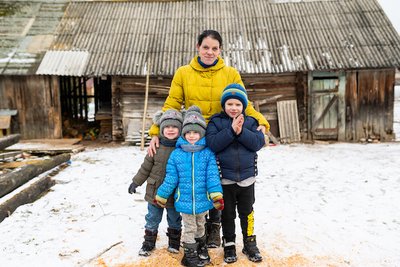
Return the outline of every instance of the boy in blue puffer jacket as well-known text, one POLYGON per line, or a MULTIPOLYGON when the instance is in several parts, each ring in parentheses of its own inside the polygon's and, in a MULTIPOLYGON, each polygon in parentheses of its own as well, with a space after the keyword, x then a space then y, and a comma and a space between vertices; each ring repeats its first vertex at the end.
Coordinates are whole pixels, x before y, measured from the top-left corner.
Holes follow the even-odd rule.
POLYGON ((231 263, 237 261, 235 242, 235 229, 236 207, 238 211, 243 235, 244 247, 242 251, 251 261, 256 262, 262 261, 262 257, 258 249, 254 232, 254 216, 253 205, 255 200, 254 189, 254 185, 257 174, 257 151, 261 149, 265 144, 265 139, 263 133, 257 130, 258 124, 257 120, 244 114, 248 102, 246 90, 239 84, 230 84, 224 90, 221 97, 222 112, 211 117, 206 134, 207 143, 211 150, 216 153, 217 160, 221 169, 222 177, 221 183, 223 188, 225 205, 221 218, 223 235, 224 257, 224 262, 231 263))
POLYGON ((176 144, 176 148, 171 154, 166 167, 166 176, 162 185, 158 188, 155 200, 159 206, 164 206, 169 196, 175 191, 175 209, 182 214, 183 226, 183 231, 182 238, 184 250, 184 256, 181 263, 185 266, 203 266, 211 261, 207 249, 205 231, 205 216, 209 210, 214 207, 219 210, 224 209, 224 202, 222 196, 222 189, 220 181, 220 176, 214 153, 207 147, 205 139, 206 123, 201 113, 200 109, 196 106, 191 106, 184 115, 184 119, 182 129, 182 135, 178 140, 176 144))

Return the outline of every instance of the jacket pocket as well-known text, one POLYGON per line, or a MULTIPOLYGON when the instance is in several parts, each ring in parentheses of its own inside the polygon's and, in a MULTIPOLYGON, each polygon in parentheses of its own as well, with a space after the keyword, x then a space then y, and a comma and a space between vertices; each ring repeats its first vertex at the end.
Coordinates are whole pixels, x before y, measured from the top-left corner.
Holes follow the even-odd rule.
POLYGON ((150 197, 154 198, 157 192, 157 183, 156 179, 151 178, 149 177, 147 181, 147 183, 146 194, 150 197))

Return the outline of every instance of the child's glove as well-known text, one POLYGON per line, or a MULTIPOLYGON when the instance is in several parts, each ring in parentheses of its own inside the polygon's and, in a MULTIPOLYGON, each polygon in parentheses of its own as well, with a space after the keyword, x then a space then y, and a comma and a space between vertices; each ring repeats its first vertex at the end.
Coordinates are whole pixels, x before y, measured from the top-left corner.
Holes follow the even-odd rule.
POLYGON ((221 193, 211 193, 210 195, 212 199, 214 208, 218 210, 223 210, 224 208, 224 202, 223 197, 221 193))
POLYGON ((128 191, 130 194, 135 193, 136 193, 136 188, 139 186, 137 185, 133 182, 132 182, 129 187, 128 191))
POLYGON ((154 200, 154 203, 160 207, 163 208, 165 208, 167 200, 168 199, 163 198, 158 195, 157 194, 154 200))

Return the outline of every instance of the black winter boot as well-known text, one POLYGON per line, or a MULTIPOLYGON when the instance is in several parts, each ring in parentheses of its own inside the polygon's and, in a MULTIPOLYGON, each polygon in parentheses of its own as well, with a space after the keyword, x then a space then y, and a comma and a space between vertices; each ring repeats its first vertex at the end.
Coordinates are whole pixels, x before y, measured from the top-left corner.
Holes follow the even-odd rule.
POLYGON ((229 238, 228 240, 224 238, 223 238, 224 256, 224 261, 229 264, 229 263, 233 263, 237 261, 236 249, 235 242, 235 237, 233 238, 229 238))
POLYGON ((157 235, 158 231, 153 231, 155 232, 146 229, 145 231, 144 240, 142 247, 139 252, 139 255, 142 256, 149 256, 151 255, 151 251, 155 248, 156 238, 157 240, 157 235))
POLYGON ((167 235, 169 239, 168 244, 168 248, 167 250, 172 253, 179 253, 181 234, 181 232, 183 231, 170 228, 168 228, 167 231, 167 235))
POLYGON ((181 261, 181 263, 183 266, 194 267, 202 267, 205 265, 204 264, 200 259, 198 256, 197 250, 198 246, 198 243, 183 243, 184 253, 184 255, 181 261))
POLYGON ((249 236, 245 238, 244 239, 244 247, 242 251, 248 258, 250 261, 255 262, 261 262, 263 258, 262 257, 257 246, 256 241, 256 236, 252 235, 254 236, 249 236))
POLYGON ((207 223, 206 226, 207 244, 208 247, 211 248, 216 248, 220 246, 221 245, 220 230, 221 226, 220 223, 207 223))
POLYGON ((201 261, 206 265, 210 263, 210 258, 207 247, 206 242, 206 235, 202 236, 204 237, 199 238, 195 238, 196 242, 198 242, 198 255, 201 261))

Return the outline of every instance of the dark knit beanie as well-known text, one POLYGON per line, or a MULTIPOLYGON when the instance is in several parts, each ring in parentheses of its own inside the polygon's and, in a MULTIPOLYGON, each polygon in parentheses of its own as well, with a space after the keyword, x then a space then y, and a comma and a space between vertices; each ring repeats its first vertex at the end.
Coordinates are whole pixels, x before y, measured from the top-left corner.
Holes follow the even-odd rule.
POLYGON ((183 118, 181 112, 178 111, 174 109, 169 109, 164 112, 160 111, 159 111, 155 114, 153 120, 155 124, 159 126, 160 130, 160 136, 164 137, 163 132, 164 128, 168 126, 174 126, 178 128, 180 133, 182 126, 183 118))
POLYGON ((223 91, 221 97, 221 105, 223 110, 225 110, 225 103, 228 99, 232 99, 233 98, 239 100, 243 105, 243 111, 247 108, 248 102, 247 93, 244 87, 239 84, 229 84, 223 91))
POLYGON ((185 137, 185 134, 190 131, 195 131, 199 133, 201 138, 205 136, 206 128, 206 122, 203 116, 202 116, 200 108, 196 106, 190 106, 186 112, 183 112, 184 119, 183 122, 182 133, 182 137, 185 137))

